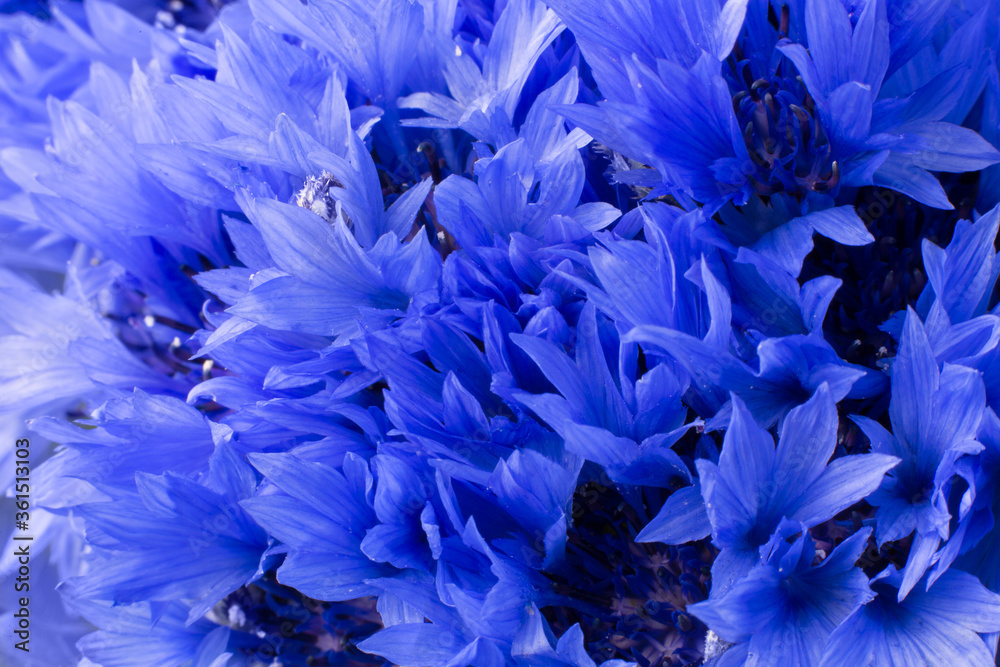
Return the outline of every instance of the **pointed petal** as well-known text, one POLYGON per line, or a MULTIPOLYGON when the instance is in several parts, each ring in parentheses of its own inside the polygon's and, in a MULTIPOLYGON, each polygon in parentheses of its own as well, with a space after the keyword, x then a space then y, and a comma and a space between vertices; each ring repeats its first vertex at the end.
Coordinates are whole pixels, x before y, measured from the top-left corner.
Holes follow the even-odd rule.
POLYGON ((868 86, 850 81, 835 89, 830 95, 828 112, 823 117, 829 128, 833 144, 837 152, 835 155, 849 155, 862 148, 870 133, 873 112, 872 103, 872 91, 868 86))
POLYGON ((396 664, 405 665, 421 665, 442 664, 448 661, 463 648, 464 644, 456 634, 445 627, 429 623, 407 623, 393 626, 383 629, 371 637, 357 644, 361 650, 381 656, 396 664))
POLYGON ((807 488, 798 499, 788 504, 791 510, 790 518, 809 526, 814 526, 828 519, 872 493, 879 487, 885 473, 899 463, 900 459, 882 454, 863 454, 844 457, 832 462, 813 484, 807 488))
POLYGON ((672 545, 676 545, 704 538, 710 534, 711 527, 698 484, 678 490, 670 496, 658 514, 646 525, 635 539, 636 542, 660 542, 672 545))
POLYGON ((898 601, 902 602, 917 583, 924 575, 932 562, 932 558, 940 543, 940 537, 935 533, 929 534, 918 531, 914 535, 913 541, 908 555, 906 564, 902 570, 903 578, 898 590, 898 601))
POLYGON ((841 244, 859 246, 874 242, 874 238, 856 212, 853 206, 843 206, 811 213, 802 219, 809 223, 816 232, 841 244))
POLYGON ((932 413, 932 396, 938 387, 939 379, 938 366, 922 323, 915 312, 908 308, 898 351, 891 369, 892 393, 889 410, 896 437, 909 443, 918 443, 929 424, 932 413))
POLYGON ((891 152, 887 158, 873 175, 873 184, 889 188, 911 197, 917 201, 932 207, 944 210, 950 210, 954 208, 938 180, 930 173, 912 163, 907 157, 891 152))
POLYGON ((402 239, 406 237, 414 224, 414 220, 431 190, 433 183, 432 178, 427 178, 401 195, 390 207, 386 212, 386 222, 385 227, 386 231, 395 233, 398 238, 402 239))
POLYGON ((837 410, 828 386, 824 383, 806 403, 791 410, 782 422, 776 454, 773 479, 779 495, 812 483, 823 471, 836 446, 838 422, 837 410))
MULTIPOLYGON (((741 498, 744 506, 752 517, 767 504, 768 489, 772 489, 771 479, 774 468, 775 451, 774 442, 769 433, 757 425, 741 399, 734 395, 732 399, 733 408, 729 428, 726 432, 719 462, 719 474, 741 498)), ((712 500, 706 496, 706 500, 709 504, 712 500)))
POLYGON ((948 123, 940 122, 928 122, 915 127, 907 127, 907 132, 919 138, 920 151, 907 156, 913 166, 928 170, 950 172, 964 172, 980 170, 1000 162, 1000 153, 975 131, 948 123))
POLYGON ((820 85, 822 86, 821 96, 825 96, 849 79, 851 51, 852 26, 847 13, 839 0, 811 0, 805 4, 805 22, 808 39, 809 51, 815 63, 820 85))
POLYGON ((884 3, 873 1, 865 4, 853 32, 851 43, 851 57, 849 65, 849 79, 866 85, 872 90, 876 91, 880 88, 889 63, 890 49, 889 28, 886 17, 884 3))

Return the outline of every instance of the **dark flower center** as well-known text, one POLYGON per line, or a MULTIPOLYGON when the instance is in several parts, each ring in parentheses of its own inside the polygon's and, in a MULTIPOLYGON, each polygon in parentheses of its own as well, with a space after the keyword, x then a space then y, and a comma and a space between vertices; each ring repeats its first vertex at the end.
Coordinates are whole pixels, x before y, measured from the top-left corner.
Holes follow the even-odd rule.
POLYGON ((824 127, 817 115, 814 102, 799 77, 785 78, 777 75, 751 80, 749 61, 741 61, 733 65, 741 88, 733 95, 733 106, 752 163, 747 176, 756 194, 767 196, 782 192, 803 195, 809 192, 830 192, 836 189, 840 179, 839 166, 832 158, 832 150, 824 127))
POLYGON ((367 598, 341 603, 322 602, 305 597, 295 590, 279 584, 270 573, 254 584, 239 589, 222 600, 210 613, 209 618, 234 630, 228 649, 262 664, 359 667, 385 664, 382 659, 360 652, 355 645, 382 628, 381 620, 375 608, 375 598, 367 598))
MULTIPOLYGON (((979 177, 977 173, 963 174, 941 174, 941 179, 956 205, 956 210, 942 211, 923 205, 887 188, 866 187, 859 189, 853 203, 859 215, 875 236, 876 242, 867 246, 847 247, 819 236, 814 237, 815 248, 805 259, 800 280, 804 282, 822 275, 834 275, 843 280, 843 286, 836 293, 827 313, 824 329, 825 336, 842 358, 849 362, 877 368, 881 360, 895 354, 895 344, 891 336, 880 328, 893 314, 916 303, 928 280, 923 267, 921 243, 925 238, 942 247, 947 246, 957 220, 973 218, 972 204, 977 198, 979 177)), ((994 295, 991 306, 997 302, 994 295)))
MULTIPOLYGON (((569 532, 565 563, 555 571, 546 572, 555 593, 567 599, 566 605, 545 608, 544 612, 555 632, 560 634, 577 622, 582 628, 588 653, 598 662, 609 659, 633 660, 642 667, 696 664, 702 657, 707 629, 699 620, 686 612, 687 605, 704 600, 710 587, 710 566, 717 552, 708 542, 698 542, 680 547, 637 543, 633 539, 646 523, 615 489, 592 481, 579 487, 574 495, 573 526, 569 532)), ((646 505, 658 509, 668 494, 663 489, 644 489, 646 505)))

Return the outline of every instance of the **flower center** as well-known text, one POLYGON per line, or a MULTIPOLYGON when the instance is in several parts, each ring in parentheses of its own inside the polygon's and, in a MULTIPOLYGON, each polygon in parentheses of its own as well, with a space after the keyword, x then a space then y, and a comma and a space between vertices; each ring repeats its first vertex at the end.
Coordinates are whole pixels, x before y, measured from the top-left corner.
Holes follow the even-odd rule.
POLYGON ((756 194, 767 196, 782 192, 803 196, 809 192, 830 192, 836 189, 840 179, 839 166, 831 157, 832 151, 826 131, 816 113, 815 104, 799 77, 785 78, 777 75, 751 81, 750 63, 745 60, 734 64, 741 87, 733 96, 733 106, 752 164, 748 177, 756 194))
MULTIPOLYGON (((308 176, 302 188, 295 196, 295 204, 311 211, 333 224, 338 216, 338 208, 330 190, 334 188, 343 186, 329 173, 325 171, 318 176, 308 176)), ((341 210, 340 213, 350 229, 352 225, 350 220, 341 210)))
POLYGON ((384 661, 360 651, 355 645, 382 628, 381 620, 375 608, 375 598, 367 598, 341 603, 322 602, 304 596, 292 589, 277 583, 270 574, 259 581, 236 591, 225 598, 209 614, 209 618, 234 630, 228 650, 250 657, 257 664, 300 664, 320 667, 333 664, 354 667, 381 665, 384 661))
MULTIPOLYGON (((609 659, 622 659, 653 667, 697 663, 703 656, 706 627, 693 616, 686 613, 686 605, 706 599, 710 585, 710 566, 717 552, 707 541, 679 547, 636 543, 633 539, 646 523, 614 488, 591 482, 578 487, 574 497, 573 514, 574 525, 569 531, 565 563, 555 571, 545 573, 552 583, 553 591, 568 600, 566 605, 546 608, 543 612, 558 635, 577 622, 583 630, 588 653, 598 662, 609 659)), ((667 494, 661 489, 646 489, 647 506, 660 506, 667 494)))

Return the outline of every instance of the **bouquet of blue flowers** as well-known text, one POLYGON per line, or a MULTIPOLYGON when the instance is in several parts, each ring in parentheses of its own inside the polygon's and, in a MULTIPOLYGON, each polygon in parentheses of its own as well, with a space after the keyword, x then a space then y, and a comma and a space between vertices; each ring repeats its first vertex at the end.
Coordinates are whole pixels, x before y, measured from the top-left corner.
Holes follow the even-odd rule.
POLYGON ((989 667, 1000 664, 1000 254, 1000 0, 0 0, 0 480, 7 493, 0 505, 0 664, 16 667, 766 667, 989 667))

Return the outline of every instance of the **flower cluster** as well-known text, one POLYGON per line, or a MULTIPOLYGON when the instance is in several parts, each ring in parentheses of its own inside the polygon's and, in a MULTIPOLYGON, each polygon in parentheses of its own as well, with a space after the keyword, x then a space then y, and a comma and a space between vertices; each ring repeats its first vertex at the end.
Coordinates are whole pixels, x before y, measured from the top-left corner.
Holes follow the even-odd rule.
MULTIPOLYGON (((413 667, 994 666, 1000 634, 1000 257, 1000 23, 995 0, 370 0, 0 0, 0 412, 5 440, 32 438, 35 642, 30 653, 0 646, 3 665, 121 667, 408 666, 413 667)), ((0 617, 9 629, 14 610, 2 599, 0 617)), ((9 450, 0 480, 14 481, 9 450)))

